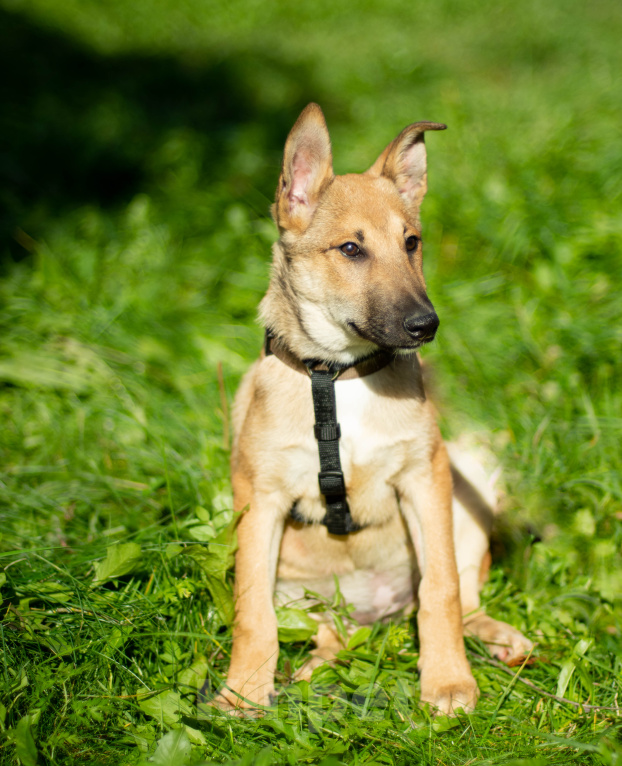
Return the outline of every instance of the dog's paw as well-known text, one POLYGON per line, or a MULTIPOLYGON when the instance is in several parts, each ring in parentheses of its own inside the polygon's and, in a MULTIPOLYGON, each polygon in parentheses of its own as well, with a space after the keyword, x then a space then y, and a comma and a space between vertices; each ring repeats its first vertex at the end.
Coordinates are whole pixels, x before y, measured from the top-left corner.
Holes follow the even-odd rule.
POLYGON ((528 655, 533 650, 533 643, 520 632, 509 624, 496 620, 484 614, 480 614, 465 622, 465 634, 475 636, 483 642, 493 656, 503 662, 510 663, 528 655))
MULTIPOLYGON (((234 717, 241 718, 260 718, 264 716, 266 711, 266 706, 260 706, 252 705, 243 700, 237 700, 234 705, 227 695, 219 694, 207 704, 211 707, 215 708, 222 712, 234 717)), ((271 699, 270 705, 276 698, 276 694, 271 699)))
POLYGON ((310 657, 295 673, 293 677, 295 681, 305 680, 310 681, 313 671, 322 665, 332 663, 336 660, 338 652, 344 647, 335 640, 333 643, 320 645, 310 653, 310 657))
POLYGON ((421 702, 430 704, 437 713, 454 716, 460 708, 467 713, 474 711, 479 695, 479 691, 476 682, 470 672, 465 677, 448 682, 434 683, 427 681, 422 677, 421 692, 421 702))
POLYGON ((343 647, 339 646, 333 651, 324 650, 320 653, 315 651, 311 652, 311 656, 295 673, 293 677, 293 681, 300 681, 301 680, 310 681, 313 671, 322 665, 334 663, 338 652, 343 647))
POLYGON ((310 681, 313 671, 318 667, 328 661, 320 657, 311 657, 294 673, 293 678, 295 682, 303 680, 304 681, 310 681))
POLYGON ((206 703, 208 707, 214 708, 233 717, 242 718, 260 718, 264 711, 255 707, 247 706, 242 701, 238 707, 231 702, 229 698, 223 694, 219 694, 206 703))
POLYGON ((262 709, 273 705, 276 700, 276 692, 272 683, 267 683, 260 686, 251 686, 247 683, 241 685, 232 680, 228 680, 226 684, 211 702, 212 705, 224 711, 240 715, 260 713, 262 709))

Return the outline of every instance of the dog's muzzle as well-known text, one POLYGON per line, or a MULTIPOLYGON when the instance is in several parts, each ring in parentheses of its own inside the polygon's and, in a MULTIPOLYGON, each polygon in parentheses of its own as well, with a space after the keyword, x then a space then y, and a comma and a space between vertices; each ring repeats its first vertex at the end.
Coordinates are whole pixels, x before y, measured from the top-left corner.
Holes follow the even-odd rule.
POLYGON ((412 338, 420 343, 424 343, 433 340, 440 323, 439 319, 435 311, 423 315, 415 314, 406 318, 403 323, 405 329, 412 338))

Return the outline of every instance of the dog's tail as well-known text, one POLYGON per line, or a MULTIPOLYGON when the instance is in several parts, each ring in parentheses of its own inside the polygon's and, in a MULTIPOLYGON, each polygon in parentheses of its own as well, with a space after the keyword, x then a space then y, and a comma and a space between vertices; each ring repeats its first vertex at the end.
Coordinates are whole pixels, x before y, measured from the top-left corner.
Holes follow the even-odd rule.
POLYGON ((499 481, 501 472, 499 466, 495 466, 492 456, 483 448, 467 437, 447 444, 451 464, 454 498, 466 511, 475 523, 490 537, 494 516, 498 512, 500 501, 499 481))

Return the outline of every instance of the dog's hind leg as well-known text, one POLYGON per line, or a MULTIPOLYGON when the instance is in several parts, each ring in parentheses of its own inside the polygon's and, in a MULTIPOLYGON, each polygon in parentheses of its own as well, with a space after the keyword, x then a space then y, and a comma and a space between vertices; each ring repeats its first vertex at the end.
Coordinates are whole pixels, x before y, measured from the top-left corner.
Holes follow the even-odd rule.
POLYGON ((490 563, 490 534, 493 521, 495 498, 485 472, 480 463, 467 452, 462 452, 453 445, 448 445, 452 466, 452 475, 454 488, 453 507, 454 537, 460 585, 461 604, 465 634, 475 636, 484 642, 493 656, 505 662, 509 662, 530 653, 533 644, 516 629, 504 622, 494 620, 481 610, 480 589, 487 576, 490 563))

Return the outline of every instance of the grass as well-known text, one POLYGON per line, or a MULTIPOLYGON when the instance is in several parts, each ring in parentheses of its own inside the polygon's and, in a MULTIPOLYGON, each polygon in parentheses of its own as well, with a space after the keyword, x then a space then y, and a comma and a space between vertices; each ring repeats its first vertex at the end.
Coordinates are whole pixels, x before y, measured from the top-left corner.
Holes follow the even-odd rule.
POLYGON ((0 762, 25 764, 373 763, 470 764, 620 764, 622 756, 618 707, 621 675, 622 511, 619 283, 622 279, 620 9, 616 2, 422 2, 271 4, 242 0, 236 4, 139 0, 130 4, 1 0, 0 55, 3 60, 0 167, 0 510, 0 652, 0 762), (450 130, 429 137, 430 191, 423 210, 427 285, 442 322, 437 343, 425 352, 436 368, 447 436, 473 429, 485 434, 504 467, 508 498, 491 577, 482 594, 488 611, 538 638, 537 661, 508 675, 471 642, 468 651, 483 696, 474 715, 435 720, 417 706, 417 642, 412 623, 378 625, 352 644, 338 667, 318 670, 311 685, 284 683, 307 651, 304 617, 291 615, 279 663, 281 691, 276 709, 261 719, 231 719, 196 705, 196 686, 207 674, 215 686, 226 671, 230 641, 230 499, 225 405, 262 341, 253 316, 267 282, 270 243, 276 235, 267 215, 287 130, 309 99, 323 104, 333 137, 337 171, 363 170, 402 127, 417 118, 444 121, 450 130))

